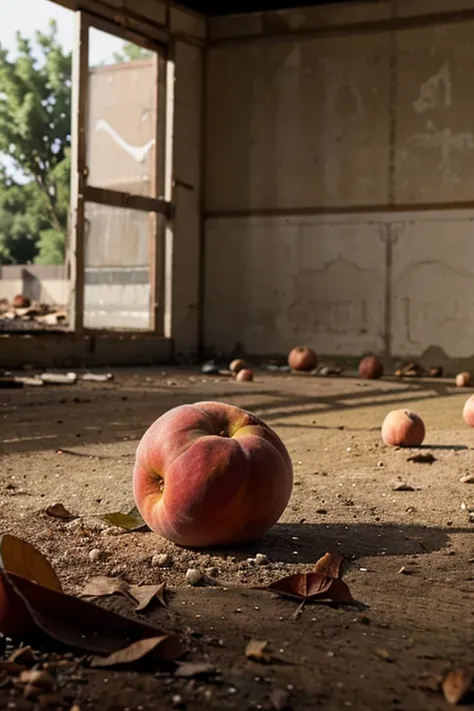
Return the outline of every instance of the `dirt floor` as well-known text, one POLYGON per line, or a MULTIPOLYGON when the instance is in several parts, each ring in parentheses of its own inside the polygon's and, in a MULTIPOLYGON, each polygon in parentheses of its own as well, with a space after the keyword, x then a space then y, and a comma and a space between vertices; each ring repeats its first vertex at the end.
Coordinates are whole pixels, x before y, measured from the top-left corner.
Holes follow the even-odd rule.
MULTIPOLYGON (((132 584, 167 582, 168 607, 155 607, 139 617, 165 631, 179 633, 188 649, 187 660, 212 664, 216 671, 190 679, 178 678, 170 668, 123 671, 90 669, 86 663, 38 651, 38 660, 56 674, 62 699, 51 704, 61 708, 147 711, 165 709, 285 709, 436 710, 450 707, 438 688, 438 678, 451 669, 474 670, 474 525, 468 510, 474 507, 474 484, 459 482, 464 473, 474 473, 474 434, 462 422, 461 411, 470 390, 458 391, 446 380, 364 382, 350 377, 330 378, 259 373, 254 382, 242 384, 189 371, 139 369, 114 371, 114 381, 0 392, 0 500, 1 530, 33 542, 50 559, 66 591, 78 595, 91 575, 120 576, 132 584), (294 463, 295 483, 292 499, 282 519, 260 542, 244 549, 198 552, 179 549, 150 532, 123 533, 105 524, 96 516, 132 507, 131 473, 136 445, 145 428, 163 412, 177 404, 219 399, 249 409, 275 428, 287 446, 294 463), (253 588, 293 572, 309 570, 326 551, 341 551, 345 556, 344 579, 364 609, 326 604, 307 605, 295 619, 296 603, 253 588), (433 464, 406 461, 415 450, 389 449, 380 442, 380 425, 387 410, 409 405, 423 417, 428 430, 422 452, 435 455, 433 464), (285 663, 260 664, 246 659, 244 650, 250 639, 264 640, 285 663), (58 501, 86 518, 68 524, 48 517, 43 510, 58 501), (189 567, 210 572, 222 585, 191 587, 184 579, 189 567), (170 555, 166 567, 152 567, 151 560, 156 552, 170 555), (247 561, 259 552, 267 556, 270 564, 259 566, 247 561), (99 559, 91 563, 90 551, 99 549, 99 559), (403 482, 413 490, 395 490, 403 482)), ((38 702, 25 700, 19 684, 0 679, 0 708, 40 709, 38 702)), ((136 618, 129 600, 114 595, 96 603, 136 618)))

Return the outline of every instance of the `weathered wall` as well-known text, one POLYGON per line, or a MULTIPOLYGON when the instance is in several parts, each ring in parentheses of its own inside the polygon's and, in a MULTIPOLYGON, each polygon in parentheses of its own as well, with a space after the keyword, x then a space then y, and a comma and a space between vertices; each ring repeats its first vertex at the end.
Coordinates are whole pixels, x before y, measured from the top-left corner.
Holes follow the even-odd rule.
POLYGON ((474 357, 474 346, 468 334, 474 327, 474 299, 469 295, 474 276, 472 158, 474 149, 472 80, 474 72, 474 0, 399 2, 307 9, 212 21, 209 26, 206 111, 205 343, 209 349, 230 350, 239 341, 250 353, 281 353, 300 340, 311 344, 322 354, 355 355, 368 349, 395 356, 435 354, 437 359, 474 357))

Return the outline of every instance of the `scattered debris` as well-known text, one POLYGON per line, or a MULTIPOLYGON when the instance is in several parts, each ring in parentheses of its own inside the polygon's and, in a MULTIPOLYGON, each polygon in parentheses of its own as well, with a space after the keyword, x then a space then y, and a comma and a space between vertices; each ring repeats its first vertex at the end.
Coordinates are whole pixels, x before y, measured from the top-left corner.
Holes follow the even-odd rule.
POLYGON ((63 330, 68 324, 68 315, 67 311, 63 306, 59 306, 37 302, 33 302, 26 296, 19 294, 10 302, 6 299, 0 299, 0 331, 36 330, 61 327, 63 330))
POLYGON ((92 563, 101 562, 105 561, 107 558, 107 553, 97 548, 93 548, 89 553, 89 559, 92 563))
POLYGON ((473 676, 468 672, 464 670, 452 670, 445 676, 441 684, 441 687, 446 700, 453 705, 457 705, 464 701, 471 693, 473 689, 473 676))
POLYGON ((70 385, 77 383, 77 374, 73 372, 69 372, 65 374, 53 373, 42 373, 39 377, 42 382, 47 384, 70 385))
POLYGON ((252 639, 247 645, 245 652, 246 658, 254 662, 266 664, 269 664, 275 661, 275 657, 267 649, 268 645, 267 641, 256 640, 252 639))
POLYGON ((381 659, 389 663, 393 662, 393 658, 389 651, 387 649, 383 648, 376 648, 374 651, 375 655, 379 657, 381 659))
POLYGON ((432 464, 438 459, 430 452, 426 453, 419 453, 411 456, 407 458, 407 462, 420 463, 432 464))
POLYGON ((466 473, 459 478, 459 482, 462 483, 467 483, 471 484, 472 482, 474 485, 474 474, 470 474, 466 473))
POLYGON ((165 553, 160 554, 155 554, 152 556, 151 563, 152 567, 166 567, 170 565, 171 561, 170 556, 165 553))
POLYGON ((398 574, 409 575, 413 574, 412 573, 412 571, 404 566, 403 566, 398 570, 398 574))
POLYGON ((106 382, 111 381, 114 377, 112 373, 99 374, 93 373, 86 373, 81 376, 81 380, 85 381, 100 382, 106 382))
POLYGON ((192 586, 198 586, 204 582, 204 576, 200 571, 196 569, 191 568, 187 570, 185 577, 186 581, 192 586))
POLYGON ((395 377, 421 377, 426 374, 425 370, 419 363, 412 361, 404 363, 398 365, 395 371, 395 377))
POLYGON ((430 377, 435 378, 439 378, 443 377, 444 373, 444 370, 442 366, 431 366, 428 370, 427 374, 429 378, 430 377))
POLYGON ((255 560, 255 564, 258 566, 265 566, 269 564, 269 562, 268 558, 265 554, 259 553, 257 553, 254 560, 255 560))

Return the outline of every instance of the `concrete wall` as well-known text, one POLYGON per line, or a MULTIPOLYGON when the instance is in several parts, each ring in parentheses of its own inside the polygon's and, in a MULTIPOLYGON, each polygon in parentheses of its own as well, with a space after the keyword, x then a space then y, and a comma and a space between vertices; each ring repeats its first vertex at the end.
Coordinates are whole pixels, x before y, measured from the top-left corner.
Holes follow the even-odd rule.
POLYGON ((6 299, 10 301, 18 294, 23 294, 32 300, 53 305, 64 306, 69 302, 70 288, 67 280, 65 267, 61 266, 33 265, 22 266, 12 265, 0 266, 0 299, 6 299))
POLYGON ((468 334, 474 328, 473 267, 474 186, 472 164, 474 148, 472 79, 474 75, 474 0, 400 1, 311 8, 210 21, 206 78, 205 281, 205 342, 208 349, 231 350, 239 341, 250 354, 282 353, 299 341, 311 344, 321 353, 345 356, 372 350, 388 355, 467 359, 474 355, 474 343, 468 334))

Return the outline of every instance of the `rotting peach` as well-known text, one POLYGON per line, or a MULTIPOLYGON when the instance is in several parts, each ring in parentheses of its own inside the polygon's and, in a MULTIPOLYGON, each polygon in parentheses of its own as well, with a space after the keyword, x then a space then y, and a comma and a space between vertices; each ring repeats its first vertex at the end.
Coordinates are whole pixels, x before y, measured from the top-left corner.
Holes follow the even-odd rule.
POLYGON ((146 431, 137 448, 133 477, 133 487, 136 504, 145 521, 152 530, 178 545, 193 548, 239 544, 257 539, 276 523, 285 509, 292 491, 293 475, 291 460, 284 444, 271 428, 253 414, 229 404, 218 402, 201 402, 176 407, 159 417, 146 431))
POLYGON ((474 427, 474 394, 467 399, 464 405, 463 412, 463 418, 465 423, 470 427, 474 427))
POLYGON ((249 382, 253 380, 254 376, 254 375, 253 371, 247 368, 245 368, 241 370, 236 374, 236 380, 240 382, 249 382))
POLYGON ((471 375, 469 372, 465 371, 456 375, 455 383, 457 387, 466 387, 470 385, 471 383, 471 375))
POLYGON ((400 409, 389 412, 385 418, 382 425, 381 434, 383 442, 387 445, 395 446, 416 447, 421 445, 425 436, 425 426, 423 421, 419 415, 407 409, 400 409))
POLYGON ((235 374, 244 369, 247 368, 247 364, 244 360, 240 359, 235 359, 230 363, 229 368, 230 371, 235 374))
POLYGON ((299 371, 311 371, 317 366, 317 355, 314 350, 306 346, 297 346, 291 350, 288 356, 288 364, 292 370, 299 371))
POLYGON ((376 355, 371 354, 366 356, 360 361, 358 369, 359 375, 361 378, 368 379, 378 379, 383 376, 384 371, 382 363, 376 355))

